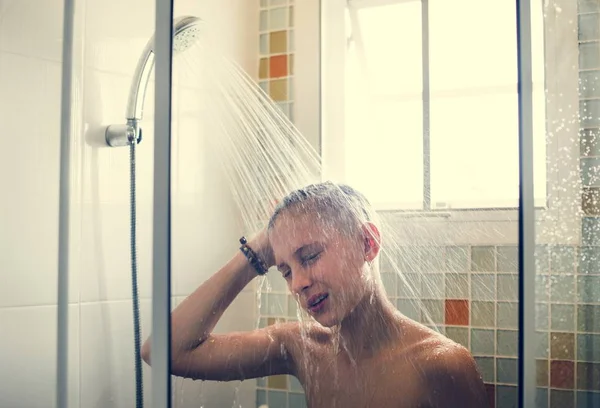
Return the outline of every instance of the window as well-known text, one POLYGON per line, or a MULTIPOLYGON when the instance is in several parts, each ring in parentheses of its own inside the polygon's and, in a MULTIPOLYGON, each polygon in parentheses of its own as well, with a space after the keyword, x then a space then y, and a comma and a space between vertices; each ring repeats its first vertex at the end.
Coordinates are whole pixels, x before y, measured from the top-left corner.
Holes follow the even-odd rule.
MULTIPOLYGON (((344 15, 338 13, 344 27, 344 42, 325 34, 330 49, 335 46, 345 48, 341 63, 334 64, 335 53, 325 56, 328 64, 337 66, 344 78, 340 85, 343 102, 330 98, 327 103, 340 103, 339 115, 323 119, 330 121, 343 121, 343 135, 337 135, 338 152, 328 160, 334 160, 339 170, 335 178, 353 185, 367 194, 378 208, 422 210, 448 209, 509 208, 518 207, 518 120, 516 10, 514 2, 499 0, 428 0, 425 8, 420 0, 349 0, 344 15)), ((532 39, 534 91, 534 164, 536 205, 544 206, 546 202, 546 167, 543 18, 539 1, 539 9, 532 10, 532 39)), ((322 24, 335 24, 330 18, 322 24)), ((330 135, 325 131, 325 143, 330 135)))

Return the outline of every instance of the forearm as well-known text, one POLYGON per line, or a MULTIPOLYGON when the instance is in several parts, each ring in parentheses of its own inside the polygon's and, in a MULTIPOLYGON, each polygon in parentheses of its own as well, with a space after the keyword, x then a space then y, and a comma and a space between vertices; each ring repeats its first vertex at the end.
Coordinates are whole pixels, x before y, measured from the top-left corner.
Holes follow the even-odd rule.
MULTIPOLYGON (((226 265, 202 284, 177 307, 171 314, 171 327, 172 351, 173 357, 192 350, 206 340, 227 308, 241 291, 257 274, 241 252, 237 252, 226 265)), ((141 350, 145 361, 149 362, 150 346, 150 339, 148 339, 141 350)))

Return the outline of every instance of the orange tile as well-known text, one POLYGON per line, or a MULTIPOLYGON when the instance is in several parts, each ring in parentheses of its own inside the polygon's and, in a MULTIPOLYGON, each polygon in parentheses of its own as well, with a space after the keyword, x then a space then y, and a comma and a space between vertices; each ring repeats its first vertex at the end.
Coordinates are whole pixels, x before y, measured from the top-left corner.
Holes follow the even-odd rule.
POLYGON ((281 53, 285 53, 287 50, 287 31, 277 31, 270 33, 270 53, 274 54, 281 53))
POLYGON ((551 361, 550 368, 551 371, 550 376, 550 386, 554 388, 561 388, 572 389, 574 385, 574 361, 554 360, 556 361, 551 361))
POLYGON ((261 58, 259 62, 259 79, 265 79, 269 77, 269 59, 267 58, 261 58))
POLYGON ((288 72, 288 64, 287 55, 280 55, 278 56, 273 56, 270 58, 269 71, 269 78, 277 78, 287 76, 288 72))
POLYGON ((467 326, 469 323, 469 305, 468 300, 445 300, 445 324, 467 326))
POLYGON ((288 98, 288 93, 287 86, 288 88, 288 83, 287 79, 280 79, 278 80, 274 80, 270 82, 269 95, 273 100, 277 102, 286 101, 288 98))

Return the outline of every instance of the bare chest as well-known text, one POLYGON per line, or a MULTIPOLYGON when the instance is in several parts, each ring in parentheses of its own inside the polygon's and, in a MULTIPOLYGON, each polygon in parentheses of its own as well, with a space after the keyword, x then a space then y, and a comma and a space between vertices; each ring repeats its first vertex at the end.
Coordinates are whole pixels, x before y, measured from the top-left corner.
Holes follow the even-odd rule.
POLYGON ((305 363, 299 373, 299 378, 304 387, 309 408, 359 408, 382 407, 397 408, 418 406, 419 386, 419 374, 413 365, 401 360, 373 360, 354 363, 346 358, 323 355, 319 360, 313 360, 313 364, 305 363))

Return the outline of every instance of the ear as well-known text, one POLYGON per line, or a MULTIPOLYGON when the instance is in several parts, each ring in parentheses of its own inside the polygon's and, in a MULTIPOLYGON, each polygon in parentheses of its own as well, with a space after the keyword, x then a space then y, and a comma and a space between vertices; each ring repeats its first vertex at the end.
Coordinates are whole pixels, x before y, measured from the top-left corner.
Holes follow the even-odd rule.
POLYGON ((379 253, 381 246, 381 237, 380 233, 378 229, 373 223, 368 222, 363 224, 362 228, 364 240, 365 256, 365 261, 370 262, 376 258, 379 253))

